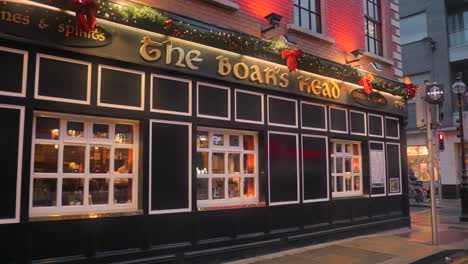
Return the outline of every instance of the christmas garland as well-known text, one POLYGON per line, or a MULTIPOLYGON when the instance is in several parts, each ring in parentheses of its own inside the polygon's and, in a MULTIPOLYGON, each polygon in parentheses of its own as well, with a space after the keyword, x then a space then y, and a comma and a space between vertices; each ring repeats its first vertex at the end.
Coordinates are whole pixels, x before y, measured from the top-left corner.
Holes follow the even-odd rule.
MULTIPOLYGON (((266 40, 240 33, 202 30, 192 25, 179 21, 174 21, 153 8, 135 4, 128 5, 117 4, 107 0, 95 0, 100 7, 95 16, 126 25, 133 25, 138 28, 146 29, 150 31, 179 38, 198 43, 247 55, 253 55, 257 57, 261 57, 271 61, 282 63, 280 55, 282 51, 288 48, 283 41, 266 40)), ((305 54, 297 59, 299 69, 352 83, 358 83, 366 74, 358 69, 327 60, 310 54, 305 54)), ((401 84, 396 82, 379 78, 375 78, 372 82, 373 88, 388 93, 399 96, 406 100, 413 97, 411 92, 401 84)), ((68 8, 62 0, 40 0, 38 1, 64 8, 68 8)))

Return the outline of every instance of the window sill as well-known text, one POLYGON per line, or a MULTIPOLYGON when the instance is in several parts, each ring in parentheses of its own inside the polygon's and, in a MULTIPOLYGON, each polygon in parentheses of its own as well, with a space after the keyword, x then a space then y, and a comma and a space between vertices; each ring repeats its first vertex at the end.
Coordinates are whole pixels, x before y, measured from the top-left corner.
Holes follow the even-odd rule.
POLYGON ((100 218, 109 217, 119 217, 128 216, 143 215, 143 211, 141 210, 134 210, 130 211, 110 212, 93 213, 89 213, 64 215, 59 215, 37 216, 31 216, 29 219, 30 222, 51 221, 71 220, 82 219, 100 218))
POLYGON ((248 204, 236 205, 227 205, 213 206, 199 207, 198 210, 200 212, 206 211, 225 210, 238 209, 249 208, 262 207, 266 207, 266 203, 264 202, 261 202, 257 203, 248 204))
POLYGON ((380 62, 391 66, 395 64, 394 63, 393 61, 381 56, 377 55, 373 53, 368 52, 364 52, 363 56, 368 57, 368 58, 376 60, 380 62))
POLYGON ((287 28, 288 32, 293 32, 301 34, 312 37, 321 41, 326 42, 330 44, 334 44, 335 43, 334 39, 331 38, 327 36, 322 33, 317 33, 307 29, 294 24, 287 24, 287 28))
POLYGON ((330 200, 340 200, 357 199, 366 198, 370 198, 370 196, 365 194, 361 194, 363 195, 355 195, 343 196, 333 197, 333 196, 332 194, 332 199, 330 200))
POLYGON ((233 11, 237 11, 239 9, 239 5, 233 2, 234 1, 226 0, 205 0, 205 2, 208 2, 216 5, 233 11))

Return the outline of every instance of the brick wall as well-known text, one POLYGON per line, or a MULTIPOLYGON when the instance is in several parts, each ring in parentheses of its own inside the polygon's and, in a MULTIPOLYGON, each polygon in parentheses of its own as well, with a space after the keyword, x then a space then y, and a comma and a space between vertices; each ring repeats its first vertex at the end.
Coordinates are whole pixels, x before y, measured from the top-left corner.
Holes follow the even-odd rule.
MULTIPOLYGON (((274 38, 286 33, 296 37, 298 47, 308 53, 344 64, 346 58, 353 59, 349 52, 356 49, 365 49, 364 34, 363 0, 322 0, 322 11, 324 27, 324 39, 295 31, 288 30, 287 24, 294 24, 293 0, 271 0, 265 1, 237 0, 229 1, 236 3, 239 8, 235 10, 217 5, 208 0, 139 0, 143 3, 161 10, 167 11, 221 27, 243 32, 261 38, 274 38), (261 30, 269 25, 264 17, 273 11, 283 16, 280 27, 267 33, 262 37, 261 30)), ((401 51, 399 45, 399 34, 398 15, 398 0, 382 0, 384 47, 384 56, 387 63, 366 56, 358 63, 362 69, 390 79, 398 79, 401 75, 401 51), (373 60, 383 65, 383 72, 376 72, 370 65, 373 60)))

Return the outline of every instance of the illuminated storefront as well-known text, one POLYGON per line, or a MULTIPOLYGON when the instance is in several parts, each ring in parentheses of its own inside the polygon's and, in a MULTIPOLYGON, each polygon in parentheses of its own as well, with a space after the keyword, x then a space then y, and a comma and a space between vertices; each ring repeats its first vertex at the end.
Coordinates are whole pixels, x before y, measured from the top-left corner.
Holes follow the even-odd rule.
MULTIPOLYGON (((408 163, 408 167, 420 181, 430 181, 430 177, 428 165, 429 160, 429 156, 427 146, 408 146, 407 149, 408 163)), ((438 181, 438 171, 437 166, 438 162, 436 159, 434 163, 435 165, 435 180, 438 181)))

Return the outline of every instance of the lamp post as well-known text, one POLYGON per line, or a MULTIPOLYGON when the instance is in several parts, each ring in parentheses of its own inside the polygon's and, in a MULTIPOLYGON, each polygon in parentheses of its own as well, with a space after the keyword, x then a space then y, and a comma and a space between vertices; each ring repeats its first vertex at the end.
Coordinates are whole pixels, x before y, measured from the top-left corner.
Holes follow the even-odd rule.
POLYGON ((466 91, 466 85, 462 82, 461 77, 458 77, 455 82, 452 86, 453 93, 457 95, 458 101, 459 118, 460 132, 460 137, 461 143, 460 141, 461 153, 461 173, 462 171, 461 179, 462 183, 461 194, 461 212, 460 221, 468 221, 468 178, 466 174, 465 154, 464 139, 463 114, 463 102, 462 98, 466 91))

